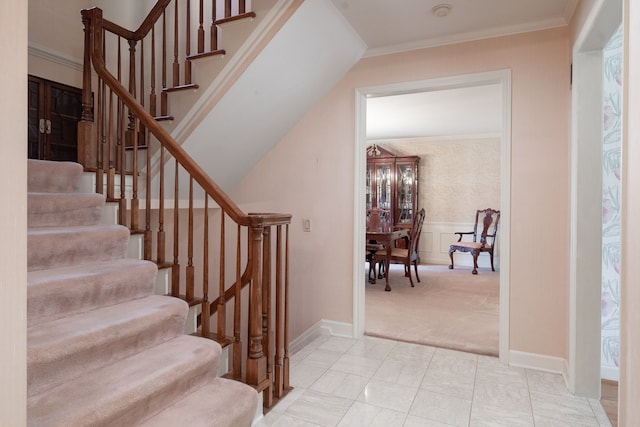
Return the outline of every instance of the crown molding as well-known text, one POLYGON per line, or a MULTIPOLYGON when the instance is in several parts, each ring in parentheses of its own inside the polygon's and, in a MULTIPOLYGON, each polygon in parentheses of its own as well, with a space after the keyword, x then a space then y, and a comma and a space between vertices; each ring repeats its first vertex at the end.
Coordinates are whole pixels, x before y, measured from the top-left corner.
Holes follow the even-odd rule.
POLYGON ((566 16, 570 14, 572 15, 578 0, 572 0, 565 11, 565 17, 546 20, 519 25, 507 26, 480 31, 457 34, 395 45, 368 49, 362 57, 371 57, 399 53, 414 50, 443 46, 492 38, 563 27, 569 25, 566 16))
POLYGON ((53 62, 78 71, 83 71, 83 66, 82 61, 78 59, 66 54, 30 41, 28 44, 28 54, 48 61, 53 62))

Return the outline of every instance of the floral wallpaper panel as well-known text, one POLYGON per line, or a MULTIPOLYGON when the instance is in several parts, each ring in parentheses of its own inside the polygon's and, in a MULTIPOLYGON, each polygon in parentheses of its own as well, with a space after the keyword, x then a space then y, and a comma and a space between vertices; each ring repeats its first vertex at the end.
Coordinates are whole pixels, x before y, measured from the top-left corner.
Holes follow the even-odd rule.
POLYGON ((603 51, 604 67, 603 94, 603 140, 602 163, 603 167, 602 230, 602 320, 601 364, 603 369, 618 372, 620 347, 620 323, 619 319, 620 301, 620 200, 621 188, 620 175, 621 153, 621 109, 622 87, 622 32, 621 27, 614 35, 603 51))

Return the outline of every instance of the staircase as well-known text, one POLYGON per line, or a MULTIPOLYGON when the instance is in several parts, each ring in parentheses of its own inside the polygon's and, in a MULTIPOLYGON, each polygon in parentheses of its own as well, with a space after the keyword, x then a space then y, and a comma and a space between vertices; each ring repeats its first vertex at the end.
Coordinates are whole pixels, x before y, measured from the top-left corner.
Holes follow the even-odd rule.
POLYGON ((105 202, 104 195, 80 192, 83 169, 79 164, 30 160, 28 174, 28 426, 176 426, 182 424, 193 426, 249 426, 255 416, 258 399, 255 389, 239 382, 216 377, 222 349, 215 341, 182 334, 189 306, 182 299, 152 294, 158 268, 152 262, 125 258, 130 232, 125 226, 101 223, 105 202))

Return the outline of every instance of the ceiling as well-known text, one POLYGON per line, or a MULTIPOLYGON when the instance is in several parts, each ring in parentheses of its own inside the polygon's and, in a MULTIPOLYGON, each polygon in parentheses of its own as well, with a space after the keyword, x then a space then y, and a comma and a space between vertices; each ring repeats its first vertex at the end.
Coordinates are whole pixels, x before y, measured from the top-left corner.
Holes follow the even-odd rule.
MULTIPOLYGON (((481 39, 557 27, 568 25, 579 0, 335 0, 331 0, 368 47, 365 57, 481 39), (445 4, 451 7, 448 16, 438 17, 433 12, 434 7, 445 4)), ((501 130, 501 91, 498 85, 452 89, 414 94, 388 96, 368 99, 367 108, 367 139, 389 139, 413 137, 471 134, 498 134, 501 130)))

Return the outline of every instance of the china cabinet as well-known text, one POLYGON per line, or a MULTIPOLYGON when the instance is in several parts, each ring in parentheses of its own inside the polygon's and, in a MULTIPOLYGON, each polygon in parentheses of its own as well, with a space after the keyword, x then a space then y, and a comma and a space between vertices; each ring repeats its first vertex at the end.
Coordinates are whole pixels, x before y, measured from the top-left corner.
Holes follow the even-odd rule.
POLYGON ((372 145, 367 148, 366 189, 366 209, 383 209, 389 211, 390 221, 395 227, 410 228, 413 221, 414 215, 418 208, 418 174, 419 156, 399 156, 385 148, 376 145, 372 145))

